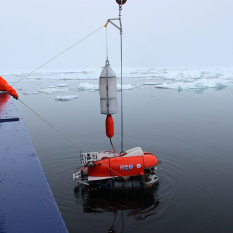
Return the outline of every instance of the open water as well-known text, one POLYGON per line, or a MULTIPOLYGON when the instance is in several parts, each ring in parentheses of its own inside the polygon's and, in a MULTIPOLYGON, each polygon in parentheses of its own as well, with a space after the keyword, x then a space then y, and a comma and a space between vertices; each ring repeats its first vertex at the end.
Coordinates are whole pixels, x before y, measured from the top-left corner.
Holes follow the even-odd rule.
MULTIPOLYGON (((24 119, 48 180, 65 222, 70 233, 83 232, 144 232, 171 233, 182 232, 217 233, 221 232, 228 233, 233 232, 233 121, 233 68, 193 68, 127 69, 124 73, 124 150, 140 146, 143 150, 153 152, 161 162, 157 167, 157 174, 160 180, 159 185, 149 189, 129 189, 123 190, 90 192, 82 186, 78 186, 72 179, 72 174, 75 169, 80 166, 80 149, 54 130, 17 101, 16 105, 24 119)), ((63 133, 94 151, 111 150, 111 146, 105 134, 105 115, 100 114, 98 86, 98 78, 101 70, 93 72, 80 70, 78 71, 46 71, 34 74, 14 86, 18 92, 21 100, 63 133)), ((114 116, 115 126, 115 134, 113 141, 116 151, 120 152, 120 112, 114 116)), ((6 71, 3 76, 6 80, 13 82, 23 77, 23 73, 6 71)), ((119 94, 118 103, 120 110, 119 94)))

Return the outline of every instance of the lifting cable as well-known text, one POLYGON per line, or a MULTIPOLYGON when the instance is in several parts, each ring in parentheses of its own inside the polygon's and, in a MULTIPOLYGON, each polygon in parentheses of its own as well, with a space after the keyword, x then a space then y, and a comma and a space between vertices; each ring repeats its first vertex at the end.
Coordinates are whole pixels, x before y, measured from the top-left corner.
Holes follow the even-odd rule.
POLYGON ((42 117, 33 110, 22 101, 23 100, 18 99, 21 103, 37 116, 47 124, 59 133, 66 138, 75 145, 79 148, 83 150, 85 153, 87 150, 92 151, 91 149, 85 146, 80 143, 79 143, 71 138, 67 135, 63 133, 52 125, 42 117))
POLYGON ((108 60, 108 37, 107 28, 107 24, 105 25, 106 29, 106 60, 108 60))
POLYGON ((54 57, 49 60, 34 70, 28 74, 26 75, 22 78, 13 84, 11 85, 13 86, 19 82, 33 73, 45 65, 48 64, 48 63, 56 58, 70 49, 76 45, 92 35, 104 27, 105 26, 101 26, 101 27, 85 37, 74 44, 68 48, 58 54, 54 57))

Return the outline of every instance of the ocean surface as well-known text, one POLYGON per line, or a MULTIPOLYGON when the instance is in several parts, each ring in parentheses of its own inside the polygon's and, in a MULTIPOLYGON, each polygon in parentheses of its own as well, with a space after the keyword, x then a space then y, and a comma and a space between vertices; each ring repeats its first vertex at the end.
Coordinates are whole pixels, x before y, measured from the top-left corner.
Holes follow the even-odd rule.
MULTIPOLYGON (((102 69, 58 70, 44 70, 34 73, 12 87, 17 90, 20 100, 53 126, 61 132, 79 143, 79 147, 73 144, 32 112, 19 101, 15 101, 16 106, 22 115, 28 129, 37 153, 67 227, 70 233, 83 232, 143 232, 172 233, 190 232, 206 233, 233 232, 233 119, 233 67, 216 67, 196 68, 124 68, 123 79, 124 150, 139 146, 145 151, 149 151, 155 154, 161 162, 157 167, 157 174, 160 180, 158 185, 148 189, 121 189, 110 191, 89 191, 72 180, 72 174, 75 169, 80 166, 80 150, 85 147, 93 151, 112 150, 111 145, 105 134, 105 115, 100 115, 100 103, 98 89, 98 79, 102 69)), ((3 71, 2 76, 12 85, 16 81, 24 77, 29 71, 3 71)), ((113 116, 115 124, 115 135, 112 140, 117 152, 120 152, 120 112, 113 116)), ((112 67, 119 79, 120 72, 112 67)), ((118 98, 118 106, 120 110, 120 92, 118 98)))

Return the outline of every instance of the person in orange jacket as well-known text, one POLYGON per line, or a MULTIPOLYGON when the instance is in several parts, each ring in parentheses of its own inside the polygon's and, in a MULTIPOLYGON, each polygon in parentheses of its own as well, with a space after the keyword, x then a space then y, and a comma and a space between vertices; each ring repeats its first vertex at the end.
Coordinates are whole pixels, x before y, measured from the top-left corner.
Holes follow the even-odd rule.
POLYGON ((0 91, 6 91, 17 100, 18 99, 18 95, 14 88, 11 87, 6 81, 7 80, 4 80, 0 75, 0 91))

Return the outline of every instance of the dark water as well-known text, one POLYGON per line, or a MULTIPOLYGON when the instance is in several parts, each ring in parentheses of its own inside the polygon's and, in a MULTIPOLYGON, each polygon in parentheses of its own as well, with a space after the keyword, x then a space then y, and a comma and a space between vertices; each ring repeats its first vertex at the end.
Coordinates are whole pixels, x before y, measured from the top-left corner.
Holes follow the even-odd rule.
MULTIPOLYGON (((203 94, 197 94, 193 92, 180 92, 156 89, 152 86, 148 86, 143 89, 136 89, 124 92, 124 150, 139 146, 144 150, 154 153, 162 163, 158 167, 157 173, 160 179, 159 185, 149 189, 134 189, 107 191, 89 192, 83 187, 76 184, 72 179, 72 173, 80 164, 79 153, 80 149, 75 146, 21 106, 16 105, 24 119, 60 210, 70 233, 83 232, 201 232, 233 232, 233 107, 233 98, 232 87, 222 91, 216 91, 203 94)), ((78 99, 65 102, 53 101, 57 94, 21 96, 21 99, 57 128, 74 139, 95 151, 112 150, 109 141, 105 134, 105 116, 100 114, 98 92, 80 92, 78 99)), ((114 115, 115 125, 115 134, 113 141, 116 151, 120 151, 120 114, 114 115)))

